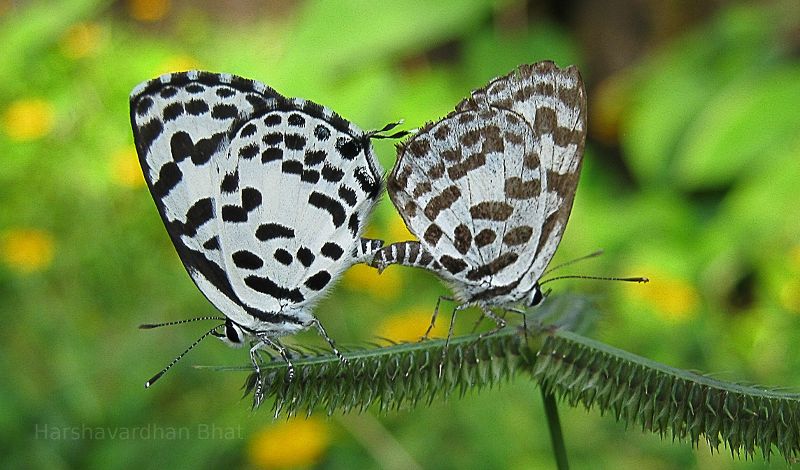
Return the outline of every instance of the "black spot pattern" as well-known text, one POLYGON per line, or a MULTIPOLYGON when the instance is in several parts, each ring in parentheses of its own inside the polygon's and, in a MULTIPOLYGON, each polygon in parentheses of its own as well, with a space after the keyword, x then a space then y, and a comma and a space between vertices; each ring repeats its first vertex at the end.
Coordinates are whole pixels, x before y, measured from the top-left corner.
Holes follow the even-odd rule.
POLYGON ((338 228, 344 223, 346 215, 344 208, 339 202, 324 194, 314 191, 309 196, 308 203, 315 207, 326 211, 331 215, 332 221, 335 227, 338 228))
MULTIPOLYGON (((140 99, 136 107, 136 113, 140 116, 146 115, 150 108, 153 106, 154 102, 152 98, 148 97, 143 97, 145 98, 140 99)), ((315 133, 316 135, 316 130, 315 133)))
POLYGON ((282 248, 277 248, 274 253, 273 256, 276 260, 282 264, 287 266, 291 264, 293 260, 293 256, 286 250, 282 248))
POLYGON ((222 120, 227 119, 232 119, 238 117, 238 110, 236 106, 228 104, 218 104, 214 106, 211 115, 213 118, 222 120))
POLYGON ((218 148, 224 136, 220 133, 215 134, 208 138, 201 139, 197 143, 193 143, 190 135, 182 131, 174 133, 170 141, 170 148, 173 160, 180 162, 189 156, 195 165, 202 165, 208 162, 213 154, 218 148))
POLYGON ((310 289, 317 291, 321 290, 329 283, 331 279, 331 275, 326 271, 322 270, 307 279, 303 284, 310 289))
POLYGON ((343 199, 349 206, 353 207, 357 201, 357 196, 355 191, 351 188, 343 184, 339 188, 338 193, 339 197, 343 199))
POLYGON ((305 156, 304 163, 309 166, 314 166, 318 164, 323 162, 327 156, 326 152, 323 150, 306 150, 305 156))
POLYGON ((264 124, 269 127, 273 127, 278 125, 281 124, 282 120, 280 114, 275 113, 267 115, 264 119, 264 124))
POLYGON ((275 282, 268 278, 264 277, 252 275, 245 277, 244 281, 247 286, 254 290, 265 294, 277 299, 281 299, 288 300, 295 303, 299 303, 305 300, 305 298, 297 288, 293 289, 288 289, 284 287, 278 286, 275 282))
POLYGON ((350 217, 348 223, 348 227, 352 234, 353 238, 357 237, 360 226, 360 221, 357 213, 354 212, 350 217))
POLYGON ((191 83, 185 87, 185 89, 188 93, 193 94, 197 94, 202 93, 205 89, 205 87, 197 83, 191 83))
POLYGON ((251 187, 243 188, 242 195, 242 200, 243 208, 248 212, 250 212, 262 204, 262 196, 260 192, 256 189, 251 187))
POLYGON ((175 162, 167 162, 160 168, 158 180, 153 185, 153 193, 155 197, 162 198, 165 196, 181 181, 183 176, 181 170, 175 162))
POLYGON ((375 197, 379 191, 380 185, 377 180, 370 175, 365 167, 360 166, 356 168, 354 176, 355 176, 361 188, 365 193, 371 197, 375 197))
POLYGON ((163 115, 164 122, 168 122, 174 120, 183 115, 185 111, 183 103, 179 102, 171 103, 164 108, 163 115))
POLYGON ((288 238, 290 239, 295 237, 295 233, 293 229, 277 223, 267 223, 259 226, 255 234, 258 239, 262 241, 265 241, 277 238, 288 238))
POLYGON ((139 137, 142 142, 140 150, 148 151, 154 140, 158 138, 163 131, 163 125, 161 121, 155 118, 139 128, 139 137))
POLYGON ((316 184, 320 178, 320 173, 314 170, 303 170, 301 177, 301 181, 313 184, 316 184))
POLYGON ((245 138, 254 135, 258 130, 257 126, 253 123, 248 123, 247 125, 243 127, 239 134, 240 136, 245 138))
POLYGON ((203 100, 192 99, 185 104, 185 109, 187 113, 195 116, 203 114, 208 112, 209 110, 208 104, 203 100))
POLYGON ((211 198, 205 198, 197 201, 189 208, 186 214, 186 222, 184 225, 184 233, 189 236, 193 237, 196 233, 198 228, 210 220, 214 217, 213 210, 213 204, 211 198))
POLYGON ((282 162, 282 172, 288 174, 293 174, 302 175, 303 167, 302 163, 296 160, 287 160, 282 162))
POLYGON ((338 168, 332 166, 327 163, 325 163, 321 172, 322 177, 327 181, 333 183, 339 182, 343 178, 344 174, 342 170, 338 168))
POLYGON ((256 254, 246 250, 242 250, 232 253, 232 259, 235 265, 240 268, 244 269, 253 270, 261 268, 264 264, 263 260, 256 254))
POLYGON ((331 259, 335 261, 341 258, 344 251, 338 244, 331 242, 326 242, 322 247, 320 251, 322 255, 331 259))
POLYGON ((299 114, 295 113, 293 113, 288 117, 287 122, 289 126, 293 126, 297 127, 305 125, 305 118, 299 114))
POLYGON ((279 148, 275 147, 270 147, 262 152, 261 159, 262 163, 267 163, 271 161, 275 161, 283 159, 283 150, 279 148))
POLYGON ((239 157, 245 160, 249 160, 253 158, 258 154, 260 149, 257 144, 252 143, 247 145, 240 148, 239 151, 239 157))
POLYGON ((330 129, 325 126, 321 124, 315 127, 314 131, 314 135, 317 139, 321 141, 325 141, 329 139, 331 134, 330 129))
POLYGON ((300 247, 297 252, 297 259, 302 263, 304 267, 309 267, 314 261, 315 257, 311 250, 306 247, 300 247))
POLYGON ((354 159, 361 151, 361 144, 357 140, 350 138, 342 137, 338 137, 335 147, 342 157, 348 160, 354 159))
POLYGON ((272 132, 264 135, 262 139, 265 145, 271 146, 275 146, 279 144, 283 141, 283 134, 276 132, 272 132))
POLYGON ((286 148, 293 150, 303 150, 306 144, 306 139, 304 136, 297 134, 285 134, 284 140, 286 148))
POLYGON ((220 248, 220 244, 218 236, 214 236, 202 244, 203 248, 207 250, 219 250, 220 248))

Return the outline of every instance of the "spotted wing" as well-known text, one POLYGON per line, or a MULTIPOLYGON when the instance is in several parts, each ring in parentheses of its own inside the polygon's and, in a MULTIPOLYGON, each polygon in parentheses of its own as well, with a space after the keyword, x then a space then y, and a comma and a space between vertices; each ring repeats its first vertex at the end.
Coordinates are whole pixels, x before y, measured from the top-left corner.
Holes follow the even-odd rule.
POLYGON ((535 260, 529 272, 534 280, 538 280, 552 258, 563 235, 571 210, 576 190, 585 146, 587 105, 583 81, 577 68, 573 66, 561 70, 553 62, 544 61, 535 64, 523 65, 508 75, 495 79, 485 87, 474 92, 471 97, 460 104, 458 109, 472 109, 476 106, 488 105, 510 110, 521 115, 532 128, 534 140, 534 152, 538 157, 545 179, 543 186, 547 191, 540 196, 546 206, 543 227, 535 247, 535 260))
POLYGON ((289 314, 316 301, 334 279, 364 251, 360 236, 369 212, 380 192, 382 171, 374 156, 367 136, 357 127, 325 108, 306 101, 296 99, 277 101, 254 114, 236 126, 224 155, 218 159, 218 202, 214 216, 219 222, 220 245, 223 267, 229 275, 233 291, 247 306, 281 314, 289 314))
POLYGON ((167 74, 141 84, 134 89, 130 96, 131 118, 135 144, 144 176, 162 219, 181 260, 194 281, 206 297, 227 316, 243 310, 227 278, 217 235, 214 205, 216 170, 212 157, 224 141, 236 119, 247 115, 281 95, 264 84, 232 75, 195 71, 167 74))
MULTIPOLYGON (((580 80, 575 69, 559 70, 549 63, 523 67, 475 92, 443 120, 426 126, 403 147, 388 183, 389 193, 409 227, 428 251, 436 257, 444 269, 440 274, 453 281, 466 299, 486 299, 498 293, 523 292, 529 290, 551 258, 559 241, 570 210, 582 154, 585 105, 582 101, 566 130, 554 124, 566 120, 553 95, 563 88, 559 74, 580 80), (562 148, 560 133, 567 130, 574 134, 577 125, 580 130, 580 144, 562 148), (526 100, 526 106, 514 106, 517 98, 526 100), (504 99, 500 89, 510 92, 510 98, 504 99)), ((574 81, 569 89, 576 92, 574 81)))

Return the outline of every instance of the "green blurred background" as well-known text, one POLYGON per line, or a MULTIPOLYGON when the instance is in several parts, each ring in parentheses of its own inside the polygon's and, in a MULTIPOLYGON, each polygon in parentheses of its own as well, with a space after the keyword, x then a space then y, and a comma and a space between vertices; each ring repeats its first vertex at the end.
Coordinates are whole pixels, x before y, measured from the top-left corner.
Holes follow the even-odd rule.
MULTIPOLYGON (((253 414, 239 393, 246 374, 192 369, 192 364, 247 364, 247 356, 209 339, 148 391, 143 383, 204 331, 202 324, 142 333, 136 325, 214 313, 181 267, 144 184, 134 151, 128 117, 128 93, 137 83, 165 72, 196 68, 234 73, 266 82, 283 94, 316 100, 369 130, 403 117, 409 129, 444 115, 467 93, 518 65, 545 59, 580 66, 589 92, 590 129, 583 172, 571 220, 555 261, 564 261, 604 248, 606 256, 571 267, 572 272, 590 275, 646 275, 653 281, 646 285, 583 281, 556 282, 553 295, 572 290, 593 297, 605 313, 590 336, 643 356, 724 379, 797 390, 800 380, 800 39, 800 3, 794 0, 772 2, 597 0, 550 1, 472 0, 177 1, 161 0, 0 2, 0 338, 0 460, 5 468, 221 468, 554 468, 538 390, 525 378, 479 394, 385 416, 365 414, 273 422, 267 407, 253 414)), ((380 277, 365 267, 352 268, 316 311, 333 337, 343 344, 362 344, 376 338, 413 339, 424 331, 437 296, 448 291, 429 274, 393 266, 380 277)), ((561 407, 570 461, 575 468, 763 468, 762 464, 644 434, 596 412, 561 407)), ((369 235, 396 241, 409 236, 386 197, 372 219, 369 235)), ((388 170, 395 159, 392 142, 375 142, 381 162, 388 170)), ((314 332, 297 336, 299 344, 320 344, 314 332)), ((460 317, 465 331, 476 317, 473 311, 460 317)))

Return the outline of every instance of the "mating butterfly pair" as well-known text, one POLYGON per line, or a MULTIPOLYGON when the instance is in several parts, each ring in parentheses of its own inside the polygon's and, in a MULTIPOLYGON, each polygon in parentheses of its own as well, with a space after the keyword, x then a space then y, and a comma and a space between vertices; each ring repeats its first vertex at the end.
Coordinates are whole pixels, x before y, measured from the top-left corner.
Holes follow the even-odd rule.
MULTIPOLYGON (((551 62, 525 65, 475 91, 444 119, 427 125, 399 149, 399 156, 388 180, 388 193, 418 242, 407 241, 384 247, 381 241, 360 238, 367 216, 381 192, 382 171, 369 142, 377 133, 366 133, 327 108, 305 100, 285 98, 266 85, 231 75, 195 71, 165 75, 137 86, 131 94, 131 121, 142 170, 165 226, 186 269, 199 289, 225 317, 205 317, 224 321, 197 340, 213 334, 232 346, 241 346, 247 336, 255 338, 249 355, 258 373, 257 350, 270 346, 289 364, 289 379, 293 373, 290 359, 277 338, 315 326, 340 356, 311 309, 342 271, 356 262, 366 262, 381 269, 392 263, 431 269, 451 284, 461 305, 477 305, 501 327, 504 322, 490 311, 492 306, 535 305, 543 298, 537 282, 555 252, 569 216, 578 179, 586 131, 586 102, 582 81, 576 68, 560 69, 551 62)), ((186 353, 188 349, 145 385, 150 385, 186 353)), ((256 404, 261 400, 260 379, 256 391, 256 404)))

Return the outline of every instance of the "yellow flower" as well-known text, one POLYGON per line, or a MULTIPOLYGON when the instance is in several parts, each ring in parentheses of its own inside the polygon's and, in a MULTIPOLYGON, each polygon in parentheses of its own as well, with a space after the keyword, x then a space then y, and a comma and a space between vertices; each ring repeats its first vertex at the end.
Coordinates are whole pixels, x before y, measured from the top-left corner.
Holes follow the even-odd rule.
POLYGON ((2 119, 2 126, 6 134, 12 139, 20 141, 28 141, 36 139, 46 135, 52 130, 55 112, 51 103, 43 99, 37 98, 27 98, 13 101, 3 114, 2 119))
POLYGON ((163 19, 169 11, 171 6, 169 0, 128 0, 127 5, 128 11, 131 17, 139 21, 148 22, 153 22, 163 19))
POLYGON ((789 280, 781 284, 779 292, 779 301, 782 307, 793 312, 800 313, 800 281, 794 280, 789 280))
MULTIPOLYGON (((648 284, 624 291, 633 298, 643 301, 651 306, 666 320, 679 321, 687 319, 695 313, 700 303, 700 296, 696 288, 687 280, 663 274, 647 275, 650 280, 648 284)), ((655 273, 653 269, 642 269, 634 272, 640 272, 655 273)))
MULTIPOLYGON (((376 337, 384 338, 399 342, 406 341, 414 341, 419 340, 429 326, 435 307, 435 303, 431 303, 430 307, 418 307, 398 315, 387 316, 384 321, 379 324, 375 332, 376 337)), ((436 324, 430 334, 429 337, 446 337, 449 326, 448 323, 452 309, 445 304, 440 306, 439 316, 437 318, 436 324)))
POLYGON ((310 418, 306 419, 294 418, 287 422, 271 425, 256 433, 251 439, 248 446, 249 462, 256 467, 270 469, 281 469, 309 466, 318 462, 330 445, 331 437, 329 427, 325 422, 318 418, 310 418))
POLYGON ((37 229, 26 229, 18 228, 4 231, 0 236, 0 254, 5 264, 21 273, 25 274, 45 269, 51 264, 54 256, 54 242, 52 236, 47 232, 37 229))
POLYGON ((78 59, 92 55, 96 53, 99 47, 103 29, 99 24, 93 23, 78 23, 71 27, 62 38, 61 43, 61 49, 65 56, 74 59, 78 59))
POLYGON ((391 266, 380 274, 376 269, 363 264, 357 264, 346 270, 343 276, 342 283, 345 288, 352 291, 358 291, 374 297, 389 300, 397 298, 402 292, 404 279, 401 273, 401 269, 391 266))
POLYGON ((790 249, 789 258, 790 266, 800 271, 800 245, 797 245, 790 249))
POLYGON ((110 170, 112 179, 116 184, 126 187, 135 188, 143 186, 145 183, 136 152, 133 147, 118 150, 111 158, 111 166, 110 170))

